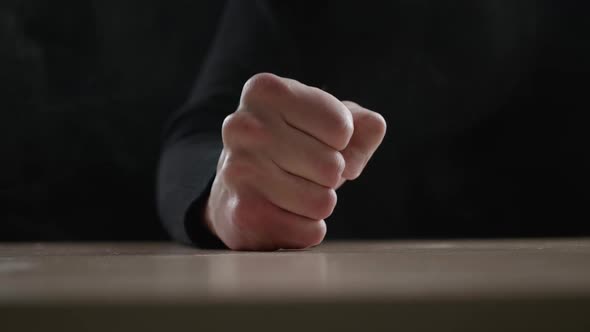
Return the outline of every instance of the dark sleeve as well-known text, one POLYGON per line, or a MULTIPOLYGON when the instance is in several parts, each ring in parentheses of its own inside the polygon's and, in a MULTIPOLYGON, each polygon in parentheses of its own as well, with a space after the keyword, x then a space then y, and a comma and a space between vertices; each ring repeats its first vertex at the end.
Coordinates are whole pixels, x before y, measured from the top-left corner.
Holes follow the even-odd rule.
POLYGON ((201 210, 206 201, 222 147, 221 130, 223 119, 237 108, 242 86, 249 77, 260 72, 272 72, 281 75, 291 76, 296 69, 297 56, 286 32, 280 25, 276 14, 266 2, 242 1, 228 1, 216 38, 190 97, 186 104, 171 118, 165 131, 159 165, 157 184, 157 201, 161 219, 169 233, 175 240, 204 247, 217 247, 223 245, 202 227, 201 210))

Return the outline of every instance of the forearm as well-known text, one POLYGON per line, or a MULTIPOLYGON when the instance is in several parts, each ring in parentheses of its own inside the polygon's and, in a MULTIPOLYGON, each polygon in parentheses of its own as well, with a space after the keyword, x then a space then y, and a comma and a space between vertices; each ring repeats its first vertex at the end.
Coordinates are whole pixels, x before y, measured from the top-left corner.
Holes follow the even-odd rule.
POLYGON ((254 4, 238 1, 230 1, 228 5, 217 36, 191 96, 185 106, 171 118, 165 132, 158 174, 158 205, 162 221, 173 238, 186 243, 198 243, 200 237, 206 229, 201 206, 206 200, 212 180, 215 176, 217 163, 222 149, 221 128, 224 118, 235 111, 238 107, 242 86, 247 79, 256 73, 263 72, 292 72, 296 67, 297 57, 287 38, 282 38, 282 30, 277 27, 269 6, 263 1, 254 4))

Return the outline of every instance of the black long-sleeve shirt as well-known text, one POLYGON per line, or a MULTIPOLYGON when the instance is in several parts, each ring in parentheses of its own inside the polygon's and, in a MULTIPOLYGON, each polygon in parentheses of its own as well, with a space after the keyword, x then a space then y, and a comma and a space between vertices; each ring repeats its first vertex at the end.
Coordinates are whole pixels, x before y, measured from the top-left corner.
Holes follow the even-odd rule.
POLYGON ((243 83, 256 72, 271 72, 317 86, 343 100, 352 100, 382 114, 388 122, 388 135, 361 177, 339 189, 339 203, 328 223, 328 236, 349 238, 574 235, 590 235, 590 177, 588 75, 590 71, 590 46, 587 6, 575 1, 433 1, 361 1, 230 1, 210 54, 189 101, 169 122, 158 174, 158 204, 162 220, 173 237, 186 243, 212 240, 200 224, 200 205, 205 201, 222 146, 220 132, 223 118, 236 109, 243 83))

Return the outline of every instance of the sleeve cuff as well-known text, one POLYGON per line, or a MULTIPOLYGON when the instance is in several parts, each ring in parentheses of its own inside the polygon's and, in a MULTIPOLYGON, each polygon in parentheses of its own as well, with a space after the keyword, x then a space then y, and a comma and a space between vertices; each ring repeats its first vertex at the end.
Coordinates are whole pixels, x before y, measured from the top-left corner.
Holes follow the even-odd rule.
POLYGON ((173 239, 186 244, 196 245, 205 248, 224 248, 223 243, 207 230, 201 219, 201 212, 211 187, 212 180, 215 175, 218 159, 222 149, 221 137, 209 135, 192 135, 171 143, 166 146, 161 156, 158 173, 157 186, 157 199, 159 214, 164 226, 173 239))

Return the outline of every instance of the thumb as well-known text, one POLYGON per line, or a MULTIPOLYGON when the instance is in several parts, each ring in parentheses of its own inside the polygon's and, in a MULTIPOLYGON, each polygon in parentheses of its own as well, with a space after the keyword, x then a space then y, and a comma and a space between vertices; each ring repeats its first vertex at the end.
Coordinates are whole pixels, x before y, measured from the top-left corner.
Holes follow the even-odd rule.
POLYGON ((354 180, 360 175, 368 162, 383 140, 386 130, 386 122, 383 117, 379 114, 362 107, 354 102, 346 101, 342 102, 350 111, 352 115, 354 126, 354 132, 346 148, 341 152, 345 160, 346 165, 342 175, 343 180, 354 180))

